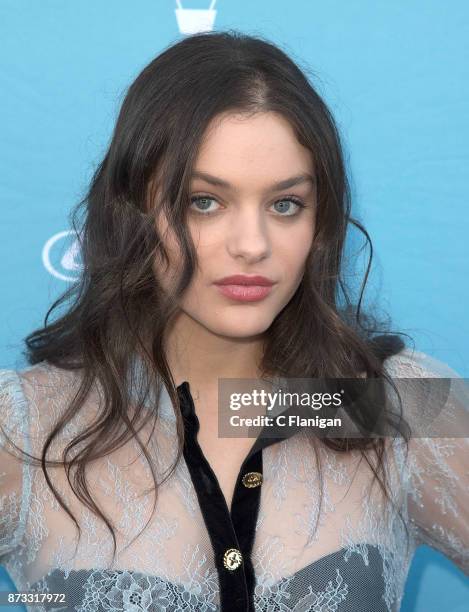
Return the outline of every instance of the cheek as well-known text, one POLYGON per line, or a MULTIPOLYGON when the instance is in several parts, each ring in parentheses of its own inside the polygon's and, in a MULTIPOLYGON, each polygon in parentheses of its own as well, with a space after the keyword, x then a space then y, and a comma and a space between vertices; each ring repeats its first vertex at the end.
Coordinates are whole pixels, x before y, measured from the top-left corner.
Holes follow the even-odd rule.
MULTIPOLYGON (((197 236, 190 232, 196 251, 196 255, 195 266, 191 281, 181 299, 180 305, 196 303, 203 299, 206 282, 204 278, 204 271, 210 270, 210 264, 213 263, 214 257, 219 256, 220 249, 207 246, 202 247, 198 245, 197 236)), ((184 262, 181 249, 175 237, 168 234, 165 238, 165 250, 170 262, 163 261, 162 254, 155 258, 154 265, 155 273, 163 288, 167 291, 174 290, 181 277, 184 262)))
POLYGON ((229 224, 226 220, 220 221, 219 219, 213 220, 205 220, 199 222, 189 219, 188 224, 188 230, 191 237, 199 260, 202 261, 206 258, 212 256, 214 252, 219 252, 225 247, 227 233, 229 230, 229 224))
POLYGON ((276 257, 276 260, 288 267, 289 271, 293 273, 297 270, 302 270, 312 245, 314 232, 314 226, 305 223, 289 229, 292 231, 277 233, 275 244, 273 247, 273 253, 276 257))

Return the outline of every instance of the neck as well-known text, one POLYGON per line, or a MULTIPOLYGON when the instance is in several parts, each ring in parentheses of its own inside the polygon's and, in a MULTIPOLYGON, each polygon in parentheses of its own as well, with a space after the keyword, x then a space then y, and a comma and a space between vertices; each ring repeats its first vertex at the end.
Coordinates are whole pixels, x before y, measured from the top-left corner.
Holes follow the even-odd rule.
POLYGON ((248 338, 233 338, 214 334, 186 315, 180 317, 167 334, 166 341, 167 359, 177 386, 187 379, 194 390, 213 389, 218 386, 218 378, 258 378, 260 374, 259 364, 262 356, 264 337, 260 335, 248 338))

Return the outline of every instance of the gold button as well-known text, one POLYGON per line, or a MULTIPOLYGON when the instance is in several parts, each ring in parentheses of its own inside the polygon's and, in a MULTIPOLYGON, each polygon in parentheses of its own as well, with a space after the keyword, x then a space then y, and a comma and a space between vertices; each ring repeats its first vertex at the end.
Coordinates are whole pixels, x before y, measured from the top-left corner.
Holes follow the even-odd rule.
POLYGON ((225 551, 224 556, 224 565, 227 569, 231 570, 235 570, 241 565, 242 561, 242 555, 239 550, 234 548, 230 548, 225 551))
POLYGON ((242 481, 245 487, 249 488, 253 488, 258 486, 262 483, 263 479, 263 477, 261 473, 257 472, 248 472, 243 476, 242 481))

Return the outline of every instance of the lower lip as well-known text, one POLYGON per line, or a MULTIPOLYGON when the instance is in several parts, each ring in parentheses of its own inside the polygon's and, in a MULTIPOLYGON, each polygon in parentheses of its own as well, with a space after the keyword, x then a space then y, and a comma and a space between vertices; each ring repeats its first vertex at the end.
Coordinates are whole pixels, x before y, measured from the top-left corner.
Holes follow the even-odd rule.
POLYGON ((216 285, 220 292, 227 297, 244 302, 251 302, 264 299, 272 290, 272 286, 241 285, 216 285))

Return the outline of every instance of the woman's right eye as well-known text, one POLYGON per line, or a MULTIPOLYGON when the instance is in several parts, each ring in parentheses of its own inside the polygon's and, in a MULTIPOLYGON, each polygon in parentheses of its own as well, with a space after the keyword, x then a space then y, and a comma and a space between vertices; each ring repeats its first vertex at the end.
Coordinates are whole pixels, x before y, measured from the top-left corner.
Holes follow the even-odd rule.
POLYGON ((211 201, 216 202, 215 198, 210 196, 204 195, 202 196, 195 196, 191 197, 191 205, 195 203, 202 205, 202 209, 198 209, 192 208, 195 212, 204 216, 208 216, 216 212, 216 210, 208 210, 211 201))

